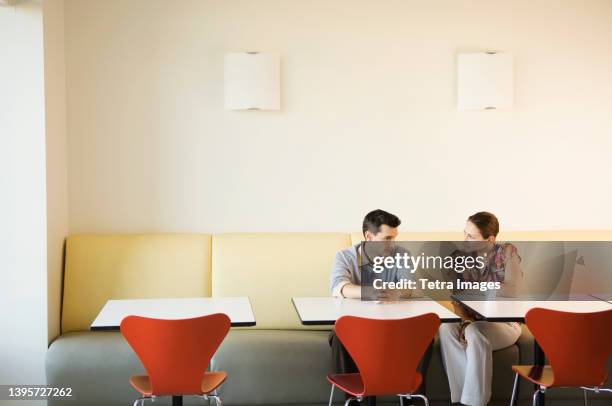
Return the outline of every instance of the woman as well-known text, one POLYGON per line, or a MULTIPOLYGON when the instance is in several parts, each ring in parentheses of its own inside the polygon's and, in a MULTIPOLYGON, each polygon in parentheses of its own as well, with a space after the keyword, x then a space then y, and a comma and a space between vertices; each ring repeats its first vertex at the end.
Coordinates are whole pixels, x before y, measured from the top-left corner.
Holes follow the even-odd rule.
MULTIPOLYGON (((439 332, 442 357, 449 381, 452 403, 473 406, 484 406, 490 401, 492 380, 492 352, 513 345, 522 333, 519 323, 490 322, 479 320, 459 303, 454 303, 456 313, 461 317, 462 323, 441 324, 439 332)), ((464 241, 479 241, 478 255, 486 255, 487 259, 485 268, 476 272, 467 272, 463 274, 464 279, 472 280, 500 282, 500 289, 496 293, 501 296, 515 297, 519 294, 522 281, 522 272, 520 268, 520 258, 515 247, 511 244, 500 244, 495 241, 499 230, 499 221, 493 214, 486 212, 478 212, 468 218, 464 231, 464 241)))

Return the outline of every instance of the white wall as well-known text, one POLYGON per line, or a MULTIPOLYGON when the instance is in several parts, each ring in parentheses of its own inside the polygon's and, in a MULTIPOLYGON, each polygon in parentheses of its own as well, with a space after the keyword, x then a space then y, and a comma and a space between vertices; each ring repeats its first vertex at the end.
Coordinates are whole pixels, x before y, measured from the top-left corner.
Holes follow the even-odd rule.
POLYGON ((0 231, 0 327, 0 384, 45 384, 44 362, 47 340, 46 230, 45 193, 45 116, 44 103, 42 6, 40 1, 21 1, 17 7, 0 7, 0 231))
POLYGON ((59 335, 64 244, 65 238, 68 233, 68 191, 67 168, 66 111, 66 91, 65 72, 63 0, 45 0, 43 6, 45 78, 46 140, 47 216, 48 320, 48 336, 50 340, 59 335))
POLYGON ((203 231, 355 231, 366 210, 381 207, 401 215, 406 230, 460 230, 467 215, 484 208, 498 214, 505 229, 612 229, 612 191, 609 178, 612 168, 612 51, 612 2, 607 0, 568 1, 548 0, 481 0, 259 1, 66 0, 66 38, 69 214, 70 232, 203 231), (493 49, 515 54, 515 109, 510 112, 457 112, 455 108, 455 61, 457 52, 493 49), (282 54, 283 110, 279 112, 239 112, 223 110, 222 65, 224 52, 245 50, 273 51, 282 54))

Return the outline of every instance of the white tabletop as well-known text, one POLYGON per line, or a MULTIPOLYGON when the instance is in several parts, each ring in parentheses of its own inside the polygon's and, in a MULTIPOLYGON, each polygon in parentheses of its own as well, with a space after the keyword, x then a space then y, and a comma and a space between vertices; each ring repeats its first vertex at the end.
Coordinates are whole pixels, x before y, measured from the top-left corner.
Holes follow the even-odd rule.
POLYGON ((250 302, 247 297, 237 297, 227 298, 181 298, 159 299, 142 299, 108 300, 90 327, 91 330, 118 330, 121 322, 126 316, 133 315, 164 319, 177 319, 190 318, 219 313, 225 313, 230 318, 232 326, 255 326, 255 320, 250 302))
POLYGON ((536 307, 562 311, 582 313, 594 312, 608 310, 612 310, 612 304, 601 300, 580 300, 578 301, 460 301, 465 305, 480 315, 487 320, 494 321, 523 321, 527 312, 531 309, 536 307))
POLYGON ((307 297, 303 298, 293 298, 292 300, 302 324, 307 325, 333 325, 338 318, 347 315, 377 319, 395 319, 412 317, 428 313, 436 313, 442 321, 447 322, 460 320, 457 315, 435 301, 423 300, 414 300, 389 303, 380 303, 373 301, 364 301, 357 299, 346 299, 326 297, 307 297))

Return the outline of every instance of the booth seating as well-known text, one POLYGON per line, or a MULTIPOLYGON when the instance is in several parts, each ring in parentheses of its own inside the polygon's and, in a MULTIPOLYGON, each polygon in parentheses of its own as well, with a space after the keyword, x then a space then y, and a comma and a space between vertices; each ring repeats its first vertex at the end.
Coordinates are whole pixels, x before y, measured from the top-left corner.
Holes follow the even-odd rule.
MULTIPOLYGON (((209 369, 226 371, 229 377, 219 391, 225 405, 327 405, 330 386, 324 377, 331 371, 331 352, 328 342, 329 328, 301 326, 291 301, 292 297, 328 296, 331 265, 336 252, 360 241, 361 233, 239 233, 214 235, 206 234, 74 235, 67 237, 61 318, 61 335, 50 343, 46 361, 47 384, 73 387, 74 400, 49 400, 49 406, 67 404, 90 405, 128 405, 135 397, 128 380, 130 376, 144 374, 144 369, 119 332, 89 331, 89 326, 107 300, 135 298, 214 297, 248 296, 251 300, 257 325, 232 329, 214 357, 209 369)), ((517 344, 494 353, 493 404, 508 404, 514 376, 511 365, 532 363, 533 338, 525 327, 517 344)), ((612 241, 612 232, 594 231, 553 231, 547 232, 511 232, 499 235, 502 240, 578 241, 601 240, 612 241)), ((436 338, 427 378, 427 394, 431 405, 449 405, 449 390, 436 338)), ((400 234, 399 240, 420 241, 462 240, 462 232, 411 232, 400 234)), ((550 403, 556 405, 575 404, 582 399, 581 390, 560 389, 549 394, 550 403)), ((528 382, 520 382, 520 401, 529 402, 533 387, 528 382)), ((612 397, 601 394, 589 397, 590 405, 610 404, 612 397)), ((163 405, 161 398, 156 404, 163 405)))

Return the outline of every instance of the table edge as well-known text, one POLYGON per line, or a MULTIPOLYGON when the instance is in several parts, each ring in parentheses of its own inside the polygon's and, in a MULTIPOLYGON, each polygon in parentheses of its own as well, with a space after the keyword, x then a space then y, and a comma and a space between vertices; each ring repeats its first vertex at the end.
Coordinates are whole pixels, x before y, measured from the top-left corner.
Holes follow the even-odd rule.
MULTIPOLYGON (((303 320, 295 302, 296 297, 291 297, 291 301, 300 321, 301 324, 305 326, 334 326, 337 320, 303 320)), ((439 318, 441 323, 451 323, 460 321, 460 318, 458 316, 451 318, 439 318)), ((431 300, 435 302, 439 304, 436 300, 431 300)))
MULTIPOLYGON (((120 326, 90 326, 89 332, 90 331, 120 331, 120 326)), ((256 326, 256 321, 250 322, 252 321, 248 321, 244 322, 231 322, 231 327, 249 327, 256 326)))

